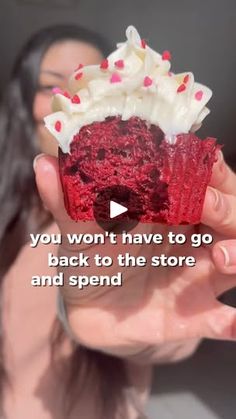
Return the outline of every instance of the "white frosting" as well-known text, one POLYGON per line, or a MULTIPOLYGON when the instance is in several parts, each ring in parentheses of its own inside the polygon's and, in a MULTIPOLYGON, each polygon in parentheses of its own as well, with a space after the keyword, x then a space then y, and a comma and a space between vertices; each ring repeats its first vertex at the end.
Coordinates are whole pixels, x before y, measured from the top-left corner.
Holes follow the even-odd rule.
POLYGON ((204 85, 194 82, 194 77, 192 73, 173 74, 169 72, 171 63, 148 46, 144 47, 137 31, 133 26, 129 26, 126 31, 127 41, 117 45, 117 49, 108 57, 108 69, 103 69, 98 65, 83 67, 74 73, 69 82, 69 92, 73 95, 78 95, 81 103, 72 103, 71 99, 59 93, 54 95, 52 105, 53 113, 45 118, 45 125, 57 140, 63 152, 70 152, 70 144, 74 136, 82 127, 95 121, 103 121, 106 117, 120 115, 123 121, 133 116, 139 117, 151 124, 158 125, 165 134, 167 140, 173 143, 177 134, 195 131, 201 126, 202 121, 210 111, 205 105, 212 95, 212 91, 204 85), (114 64, 119 60, 123 60, 124 67, 122 68, 114 64), (120 79, 121 81, 111 82, 112 75, 115 80, 120 79), (81 78, 77 79, 82 72, 81 78), (151 79, 152 84, 148 85, 151 79))

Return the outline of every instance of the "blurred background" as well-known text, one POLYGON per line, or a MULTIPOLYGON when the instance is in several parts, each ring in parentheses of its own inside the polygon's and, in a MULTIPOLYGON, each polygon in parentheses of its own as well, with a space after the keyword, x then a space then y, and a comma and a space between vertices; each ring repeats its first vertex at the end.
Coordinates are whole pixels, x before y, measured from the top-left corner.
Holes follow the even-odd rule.
MULTIPOLYGON (((179 72, 190 70, 194 73, 196 80, 210 87, 213 91, 213 97, 209 104, 211 113, 206 119, 198 135, 217 137, 220 143, 224 145, 224 152, 228 161, 236 166, 236 131, 235 80, 236 58, 235 50, 236 32, 236 0, 168 0, 162 1, 154 0, 0 0, 0 94, 9 78, 12 65, 18 51, 32 33, 43 27, 57 23, 76 23, 98 31, 110 39, 114 47, 116 42, 125 40, 125 29, 130 24, 135 25, 144 39, 155 49, 160 52, 168 48, 172 53, 172 71, 179 72)), ((236 343, 205 341, 192 358, 174 365, 156 366, 152 394, 148 408, 148 413, 152 419, 236 419, 236 392, 235 387, 236 365, 236 343)), ((230 293, 228 304, 235 305, 235 299, 230 293)))
POLYGON ((207 117, 199 134, 217 137, 221 144, 225 144, 224 152, 228 158, 232 158, 232 152, 236 153, 235 79, 236 57, 235 51, 236 29, 236 0, 164 0, 121 0, 117 1, 105 0, 0 0, 0 54, 1 58, 0 75, 0 91, 8 79, 11 67, 17 52, 32 33, 43 27, 57 23, 73 22, 97 30, 110 39, 113 45, 117 42, 125 40, 125 29, 130 24, 135 25, 141 34, 150 44, 153 48, 160 52, 168 48, 172 53, 172 71, 179 72, 190 70, 194 73, 196 80, 210 87, 213 91, 213 97, 209 104, 212 113, 207 117))

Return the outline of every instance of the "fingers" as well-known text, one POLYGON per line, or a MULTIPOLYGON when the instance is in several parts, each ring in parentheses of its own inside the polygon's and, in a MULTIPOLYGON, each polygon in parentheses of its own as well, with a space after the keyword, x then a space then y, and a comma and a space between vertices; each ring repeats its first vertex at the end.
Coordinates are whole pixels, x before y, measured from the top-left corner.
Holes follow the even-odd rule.
MULTIPOLYGON (((217 297, 227 291, 236 287, 236 240, 223 240, 225 241, 220 241, 215 244, 212 250, 212 258, 217 269, 222 274, 220 275, 216 273, 214 286, 216 295, 217 297)), ((236 309, 218 302, 215 309, 214 309, 206 315, 206 323, 207 333, 206 337, 218 339, 236 340, 236 309)))
POLYGON ((224 293, 236 287, 236 240, 223 240, 225 241, 220 241, 216 243, 213 247, 212 252, 212 259, 216 268, 218 272, 215 273, 214 278, 212 284, 214 288, 216 297, 218 297, 224 293))
MULTIPOLYGON (((218 271, 224 274, 235 274, 236 276, 236 240, 224 240, 226 241, 221 241, 215 244, 212 251, 212 257, 216 267, 218 271)), ((236 277, 235 279, 235 286, 236 284, 236 277)))
POLYGON ((236 196, 231 195, 221 192, 214 188, 208 186, 205 198, 201 220, 202 223, 210 227, 221 234, 232 236, 236 236, 236 196))
POLYGON ((213 309, 206 313, 204 313, 204 328, 206 332, 205 337, 214 339, 231 340, 236 340, 236 309, 221 303, 217 302, 213 309))
POLYGON ((227 194, 231 194, 236 196, 236 175, 225 162, 224 159, 222 151, 220 150, 218 155, 218 159, 216 163, 214 164, 211 178, 210 185, 211 186, 227 194))

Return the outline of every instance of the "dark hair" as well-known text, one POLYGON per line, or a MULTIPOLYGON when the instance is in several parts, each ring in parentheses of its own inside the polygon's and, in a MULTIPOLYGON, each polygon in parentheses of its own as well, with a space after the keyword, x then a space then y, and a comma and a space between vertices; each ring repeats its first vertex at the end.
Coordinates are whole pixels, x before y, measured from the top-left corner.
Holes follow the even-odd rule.
MULTIPOLYGON (((0 154, 2 158, 0 169, 0 198, 1 206, 0 245, 1 258, 0 275, 4 274, 15 258, 20 248, 28 238, 29 227, 28 216, 33 207, 38 208, 41 214, 44 213, 43 222, 45 221, 45 215, 36 190, 32 165, 33 158, 39 151, 35 135, 35 123, 32 110, 34 99, 38 86, 40 64, 45 53, 52 44, 68 39, 77 39, 95 46, 102 54, 107 55, 110 50, 109 44, 99 35, 90 30, 72 25, 59 25, 41 30, 33 36, 23 48, 18 57, 14 66, 11 79, 3 97, 0 113, 0 154)), ((40 220, 36 227, 43 226, 40 220)), ((33 227, 30 225, 31 232, 33 227)))
MULTIPOLYGON (((22 246, 28 241, 29 233, 39 232, 52 221, 50 214, 44 209, 37 193, 32 165, 33 158, 37 155, 39 151, 35 135, 35 123, 32 111, 33 103, 38 84, 40 64, 45 53, 52 44, 69 39, 83 41, 96 47, 105 57, 110 51, 110 46, 101 36, 92 31, 72 25, 59 25, 54 27, 43 29, 34 35, 24 47, 16 60, 11 79, 4 96, 0 112, 0 154, 2 158, 0 168, 0 200, 1 204, 0 213, 1 222, 0 227, 0 249, 1 259, 0 272, 1 284, 5 274, 15 259, 22 246)), ((85 385, 84 381, 79 391, 78 386, 83 376, 83 380, 93 377, 96 373, 100 395, 101 407, 101 418, 109 417, 111 419, 116 416, 121 406, 124 406, 122 417, 126 417, 125 410, 125 403, 123 395, 123 389, 128 383, 124 362, 117 358, 113 357, 75 345, 75 349, 70 361, 72 374, 69 374, 70 390, 78 397, 78 391, 82 392, 85 385), (113 394, 109 394, 112 388, 113 394)), ((0 356, 0 392, 2 397, 2 388, 6 381, 7 377, 4 367, 2 348, 3 337, 1 333, 0 356)), ((52 348, 58 347, 58 343, 64 332, 57 323, 52 334, 52 348), (60 329, 55 340, 55 331, 60 329)))
POLYGON ((236 171, 236 153, 234 152, 232 153, 231 154, 227 156, 226 161, 227 159, 227 162, 231 168, 232 168, 235 173, 236 171))

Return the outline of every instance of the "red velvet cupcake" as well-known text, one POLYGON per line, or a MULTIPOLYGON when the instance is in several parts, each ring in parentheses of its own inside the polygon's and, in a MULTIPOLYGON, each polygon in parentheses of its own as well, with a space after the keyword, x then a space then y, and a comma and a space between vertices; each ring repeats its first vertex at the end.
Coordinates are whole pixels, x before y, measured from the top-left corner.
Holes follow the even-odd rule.
POLYGON ((70 95, 57 91, 54 99, 53 108, 55 112, 45 119, 46 125, 59 142, 59 166, 66 210, 73 220, 94 220, 93 204, 99 191, 112 185, 122 185, 137 193, 142 202, 142 213, 138 215, 141 222, 159 222, 174 225, 199 223, 207 186, 209 182, 219 146, 212 137, 201 141, 193 132, 200 127, 202 120, 210 112, 205 106, 211 96, 211 89, 194 82, 193 73, 176 74, 170 73, 170 54, 167 50, 161 55, 149 48, 132 26, 127 31, 127 42, 118 46, 118 49, 98 66, 80 67, 70 80, 70 95))

